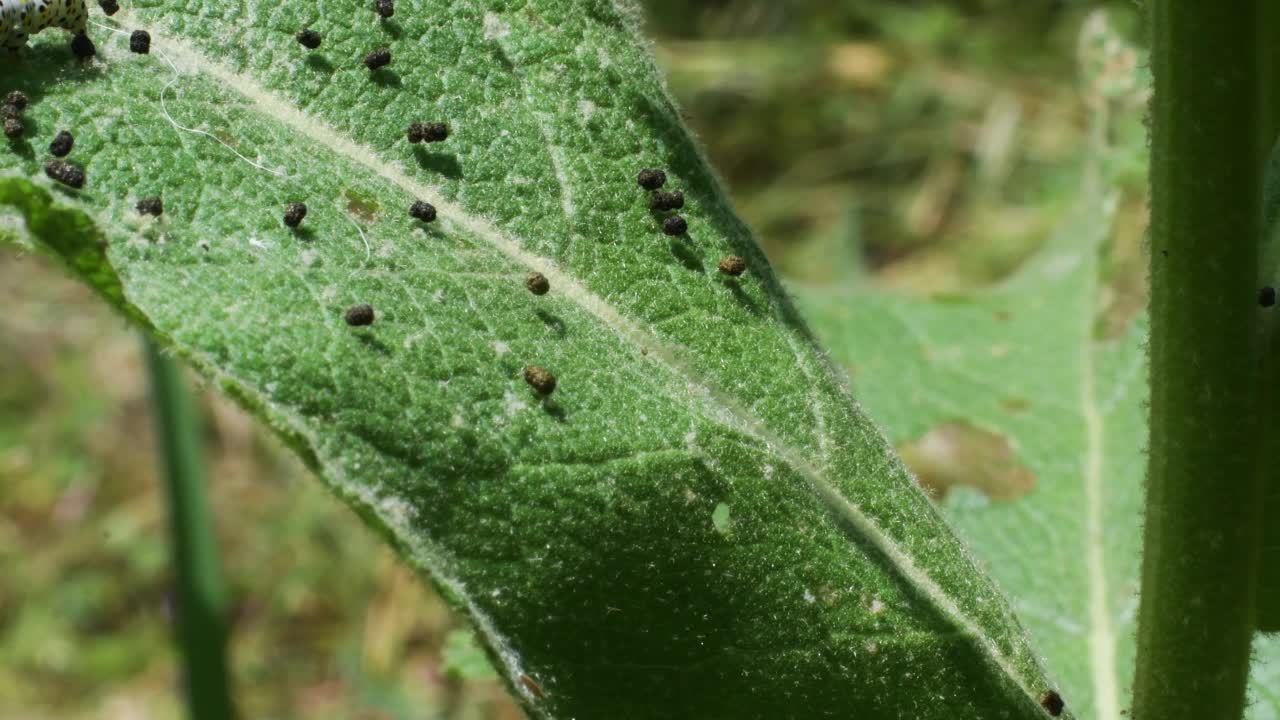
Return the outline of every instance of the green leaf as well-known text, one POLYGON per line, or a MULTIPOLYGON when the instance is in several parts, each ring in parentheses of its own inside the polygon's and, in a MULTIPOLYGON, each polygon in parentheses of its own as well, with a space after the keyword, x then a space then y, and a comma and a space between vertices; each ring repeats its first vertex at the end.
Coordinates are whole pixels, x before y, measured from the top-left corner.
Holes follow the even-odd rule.
POLYGON ((401 2, 392 20, 380 21, 363 0, 188 3, 142 0, 92 31, 100 57, 85 65, 71 60, 62 39, 46 32, 26 54, 17 84, 32 97, 27 139, 0 155, 0 203, 20 210, 30 235, 284 437, 332 489, 468 614, 498 671, 533 717, 691 718, 804 717, 1044 718, 1037 698, 1050 685, 1003 598, 978 571, 818 350, 680 123, 637 31, 636 10, 617 1, 401 2), (687 199, 688 237, 663 236, 634 177, 645 166, 663 167, 687 199), (59 128, 72 130, 88 184, 74 192, 42 177, 43 145, 59 128), (409 122, 438 120, 453 126, 445 143, 410 146, 403 135, 409 122), (521 377, 535 363, 558 376, 555 395, 541 400, 521 377), (737 281, 718 276, 715 264, 728 253, 746 258, 751 270, 737 281), (373 305, 377 320, 369 327, 347 327, 343 310, 357 302, 373 305), (296 232, 282 226, 281 212, 292 201, 306 201, 311 212, 296 232), (392 66, 370 73, 361 59, 379 45, 392 49, 392 66), (304 25, 323 34, 323 47, 309 55, 292 37, 304 25), (415 199, 434 203, 440 219, 427 226, 408 217, 415 199), (150 32, 151 55, 129 54, 125 30, 150 32), (523 288, 530 270, 550 278, 551 292, 537 297, 523 288), (161 219, 139 216, 136 201, 162 195, 161 219))
POLYGON ((473 632, 466 630, 454 630, 446 638, 442 661, 442 669, 446 672, 464 679, 480 679, 497 677, 484 652, 479 646, 473 632))
POLYGON ((1139 543, 1137 519, 1141 495, 1145 357, 1143 352, 1144 322, 1136 318, 1119 340, 1097 338, 1099 250, 1109 228, 1114 203, 1092 182, 1069 220, 1041 256, 1001 286, 990 291, 928 300, 873 292, 816 290, 800 293, 805 310, 837 359, 848 366, 859 399, 919 468, 938 467, 922 478, 946 494, 941 504, 988 569, 1014 598, 1014 606, 1062 682, 1064 698, 1086 718, 1117 719, 1133 662, 1132 638, 1139 543), (991 469, 1003 446, 1015 455, 1003 472, 991 469), (998 448, 983 451, 983 441, 998 448))
MULTIPOLYGON (((1110 240, 1119 195, 1114 177, 1130 164, 1131 149, 1106 144, 1123 126, 1137 127, 1140 102, 1122 103, 1147 81, 1117 78, 1115 72, 1138 68, 1125 45, 1095 16, 1086 24, 1084 50, 1088 94, 1096 113, 1091 155, 1084 161, 1078 199, 1053 239, 1014 275, 996 287, 964 294, 929 298, 902 296, 865 287, 797 289, 800 305, 836 360, 847 368, 858 399, 913 465, 923 482, 941 495, 940 507, 1004 589, 1062 687, 1064 699, 1085 718, 1120 720, 1128 703, 1134 661, 1148 378, 1145 353, 1146 316, 1124 312, 1109 281, 1119 261, 1110 240), (1089 72, 1091 37, 1112 59, 1104 72, 1089 72)), ((1280 670, 1280 638, 1258 638, 1249 719, 1280 719, 1276 675, 1280 670)))

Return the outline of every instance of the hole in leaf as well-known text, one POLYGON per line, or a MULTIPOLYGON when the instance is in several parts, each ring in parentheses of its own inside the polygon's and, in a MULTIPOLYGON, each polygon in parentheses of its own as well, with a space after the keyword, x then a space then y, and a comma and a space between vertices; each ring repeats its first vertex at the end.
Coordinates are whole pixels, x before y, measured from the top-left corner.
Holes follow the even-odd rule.
POLYGON ((959 486, 975 489, 993 500, 1007 501, 1015 499, 1034 489, 1035 475, 1017 460, 1013 449, 1005 436, 972 425, 963 421, 953 421, 937 426, 918 439, 899 445, 898 451, 930 496, 936 500, 943 499, 951 488, 959 486))
POLYGON ((712 513, 712 523, 715 530, 722 534, 729 534, 732 524, 730 507, 724 502, 717 504, 712 513))

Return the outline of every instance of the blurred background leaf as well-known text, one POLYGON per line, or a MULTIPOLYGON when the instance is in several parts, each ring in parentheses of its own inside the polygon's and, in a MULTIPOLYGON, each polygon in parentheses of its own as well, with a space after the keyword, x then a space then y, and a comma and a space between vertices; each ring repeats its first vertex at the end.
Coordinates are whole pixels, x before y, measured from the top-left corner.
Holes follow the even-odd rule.
MULTIPOLYGON (((1077 33, 1088 10, 1106 4, 1118 29, 1134 37, 1139 9, 1132 4, 1038 0, 839 0, 647 0, 650 28, 671 87, 777 267, 807 284, 861 282, 911 293, 962 292, 996 283, 1017 270, 1058 229, 1075 201, 1089 114, 1080 100, 1075 62, 1077 33)), ((178 718, 175 666, 169 639, 163 506, 148 425, 144 376, 134 334, 96 299, 40 257, 0 251, 0 505, 0 718, 178 718)), ((232 654, 238 699, 247 718, 518 718, 518 712, 468 649, 466 631, 422 584, 245 415, 211 393, 205 397, 213 504, 225 569, 235 606, 232 654)), ((1126 194, 1116 220, 1135 252, 1142 232, 1143 138, 1140 126, 1112 144, 1136 150, 1112 155, 1110 173, 1126 194)), ((1141 297, 1141 280, 1120 263, 1109 286, 1137 282, 1123 297, 1141 297)), ((21 238, 21 229, 0 218, 0 233, 21 238)))
MULTIPOLYGON (((1119 720, 1126 714, 1134 663, 1143 479, 1146 471, 1146 230, 1147 218, 1145 116, 1151 82, 1143 54, 1109 20, 1109 13, 1095 11, 1083 23, 1078 50, 1081 74, 1079 104, 1091 117, 1087 141, 1059 171, 1073 167, 1079 187, 1059 198, 1071 204, 1053 235, 1010 274, 987 286, 886 287, 885 274, 850 275, 833 282, 795 285, 800 304, 824 344, 849 373, 854 392, 989 571, 999 580, 1056 676, 1069 707, 1094 720, 1119 720)), ((1257 641, 1247 719, 1274 720, 1279 717, 1280 636, 1257 641)))
POLYGON ((1076 164, 1079 179, 1072 206, 1052 238, 1011 276, 988 288, 921 295, 881 290, 866 280, 797 289, 801 305, 835 359, 848 369, 855 393, 1006 592, 1059 680, 1063 697, 1084 718, 1120 720, 1133 667, 1145 427, 1143 409, 1146 393, 1142 232, 1145 198, 1142 191, 1124 193, 1122 159, 1131 149, 1122 144, 1137 134, 1149 84, 1140 74, 1138 53, 1113 32, 1099 12, 1087 20, 1081 42, 1083 104, 1093 110, 1089 141, 1076 164), (1117 223, 1119 213, 1137 216, 1117 223))

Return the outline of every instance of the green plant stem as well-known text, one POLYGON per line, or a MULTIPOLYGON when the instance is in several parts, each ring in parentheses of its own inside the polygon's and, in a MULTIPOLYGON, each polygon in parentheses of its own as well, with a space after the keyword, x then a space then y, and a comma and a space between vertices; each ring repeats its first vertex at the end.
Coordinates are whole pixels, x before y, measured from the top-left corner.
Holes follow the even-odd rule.
MULTIPOLYGON (((1259 24, 1259 43, 1263 53, 1261 87, 1263 102, 1263 119, 1259 141, 1264 153, 1269 153, 1264 198, 1264 250, 1259 285, 1280 286, 1280 251, 1276 220, 1280 215, 1280 3, 1263 3, 1263 16, 1259 24)), ((1263 465, 1266 481, 1263 518, 1280 517, 1280 408, 1276 407, 1274 380, 1277 376, 1276 362, 1280 357, 1280 333, 1276 333, 1277 313, 1273 309, 1262 311, 1262 351, 1259 361, 1262 394, 1263 422, 1266 427, 1263 445, 1265 458, 1269 447, 1271 460, 1263 465)), ((1263 523, 1258 572, 1257 629, 1266 632, 1280 632, 1280 522, 1263 523)))
POLYGON ((177 583, 174 613, 189 715, 194 720, 226 720, 235 716, 229 689, 226 656, 228 631, 226 594, 220 574, 211 518, 205 494, 205 473, 198 415, 177 364, 159 350, 152 340, 145 340, 156 434, 168 494, 172 551, 177 583))
POLYGON ((1262 2, 1259 9, 1260 18, 1257 24, 1258 44, 1262 56, 1260 62, 1260 92, 1262 100, 1261 127, 1259 136, 1260 148, 1260 157, 1266 158, 1280 135, 1280 3, 1270 2, 1262 2))
MULTIPOLYGON (((1261 311, 1264 317, 1259 332, 1261 351, 1258 361, 1259 373, 1259 399, 1263 413, 1263 453, 1259 471, 1263 481, 1263 518, 1275 518, 1280 510, 1280 470, 1276 464, 1280 457, 1280 409, 1277 405, 1277 361, 1280 357, 1280 332, 1276 331, 1277 318, 1271 317, 1276 308, 1261 311)), ((1260 534, 1258 558, 1256 605, 1256 629, 1263 632, 1280 632, 1280 522, 1263 522, 1260 534)), ((1272 266, 1264 275, 1262 282, 1275 284, 1280 279, 1272 266)))
POLYGON ((1262 116, 1259 30, 1262 0, 1225 3, 1154 0, 1152 8, 1154 96, 1152 106, 1151 433, 1133 716, 1136 720, 1237 720, 1243 713, 1255 608, 1256 562, 1260 523, 1260 431, 1256 392, 1257 307, 1256 288, 1260 261, 1262 156, 1258 153, 1262 116))

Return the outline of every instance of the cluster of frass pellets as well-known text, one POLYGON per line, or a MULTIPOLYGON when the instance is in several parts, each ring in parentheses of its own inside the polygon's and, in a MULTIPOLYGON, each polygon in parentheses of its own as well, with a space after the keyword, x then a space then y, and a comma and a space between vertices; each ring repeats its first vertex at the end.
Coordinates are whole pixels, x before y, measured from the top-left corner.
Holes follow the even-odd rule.
MULTIPOLYGON (((448 138, 450 130, 448 124, 443 122, 414 122, 408 128, 405 135, 411 144, 442 142, 448 138)), ((291 228, 298 228, 308 212, 304 202, 292 202, 285 208, 284 223, 291 228)), ((433 205, 424 201, 416 201, 409 207, 409 214, 419 221, 428 223, 436 220, 437 210, 433 205)), ((363 62, 370 71, 377 70, 391 63, 390 49, 378 48, 367 54, 363 62)), ((296 40, 307 49, 314 50, 322 45, 322 35, 310 28, 304 28, 295 35, 296 40)), ((375 12, 383 19, 389 19, 395 15, 394 0, 375 0, 375 12)), ((349 323, 355 325, 366 325, 372 322, 372 311, 364 314, 356 313, 356 320, 369 316, 366 322, 349 323)))
MULTIPOLYGON (((406 134, 409 142, 415 144, 423 142, 442 142, 449 137, 449 125, 442 122, 414 122, 408 127, 406 134)), ((291 228, 297 228, 307 216, 307 206, 303 201, 293 201, 286 206, 283 218, 284 224, 291 228)), ((410 206, 408 210, 410 216, 424 223, 434 222, 437 217, 437 209, 430 203, 417 199, 410 206)))
MULTIPOLYGON (((380 47, 369 52, 364 59, 365 66, 371 71, 375 71, 390 64, 392 60, 391 51, 385 47, 380 47)), ((309 50, 319 49, 323 41, 322 36, 316 31, 310 28, 304 28, 295 35, 296 41, 309 50)), ((384 20, 392 18, 395 13, 394 0, 375 0, 374 7, 376 13, 384 20)))
MULTIPOLYGON (((681 191, 661 191, 668 178, 662 169, 647 168, 640 171, 636 182, 644 189, 650 192, 650 209, 659 212, 667 212, 684 208, 684 197, 681 191)), ((553 373, 540 366, 530 365, 523 368, 523 376, 527 383, 544 398, 550 395, 556 388, 557 380, 553 373)), ((375 312, 372 306, 365 304, 356 304, 345 310, 344 319, 349 326, 358 327, 371 325, 375 319, 375 312)), ((723 274, 733 277, 741 276, 746 271, 746 263, 741 257, 730 255, 721 259, 717 269, 723 274)), ((535 295, 545 295, 550 289, 550 282, 546 276, 538 272, 530 272, 526 278, 525 287, 535 295)), ((666 235, 683 236, 688 230, 687 222, 681 215, 671 215, 663 219, 662 228, 666 235)), ((409 131, 411 141, 415 142, 414 137, 416 123, 409 131)), ((295 203, 300 213, 305 216, 305 206, 295 203)), ((286 224, 291 222, 286 214, 286 224)))
MULTIPOLYGON (((637 182, 640 187, 650 192, 650 210, 661 213, 679 210, 684 207, 684 195, 680 190, 662 191, 667 181, 667 175, 663 170, 655 168, 646 168, 641 170, 637 176, 637 182)), ((727 276, 736 277, 740 276, 748 269, 745 260, 735 255, 728 255, 721 259, 718 265, 719 272, 727 276)), ((684 236, 688 230, 687 220, 679 214, 672 214, 663 219, 661 225, 662 231, 668 236, 684 236)))
MULTIPOLYGON (((61 130, 54 137, 47 148, 54 157, 45 163, 44 170, 49 177, 72 188, 82 188, 85 182, 85 173, 78 165, 62 159, 69 155, 74 147, 74 137, 69 131, 61 130)), ((22 137, 25 131, 22 117, 30 102, 28 96, 19 91, 13 91, 4 97, 0 105, 0 116, 3 120, 4 134, 12 140, 22 137)))
MULTIPOLYGON (((410 144, 443 142, 450 134, 449 124, 442 122, 413 122, 406 130, 406 138, 410 144)), ((539 366, 529 365, 522 370, 527 383, 544 398, 555 390, 557 380, 551 372, 539 366)), ((365 302, 347 307, 343 316, 345 323, 353 327, 365 327, 373 324, 377 315, 374 308, 365 302)), ((371 71, 376 71, 390 64, 393 58, 389 49, 382 46, 371 51, 364 57, 364 65, 371 71)), ((437 218, 437 209, 429 203, 419 200, 410 205, 409 213, 414 219, 429 223, 437 218)), ((530 272, 524 284, 533 295, 545 295, 550 289, 550 282, 543 273, 530 272)), ((303 202, 292 202, 285 208, 284 223, 290 227, 297 227, 306 216, 307 208, 303 202)), ((319 49, 323 42, 322 35, 310 28, 305 28, 296 33, 296 41, 309 50, 319 49)), ((395 9, 393 0, 375 0, 375 12, 384 20, 394 17, 395 9)))
MULTIPOLYGON (((684 236, 688 230, 687 219, 673 212, 684 208, 684 195, 680 190, 663 191, 668 175, 661 169, 645 168, 636 176, 639 186, 650 193, 649 208, 656 213, 671 213, 661 220, 661 230, 669 236, 684 236)), ((50 152, 59 159, 46 162, 45 173, 53 179, 74 188, 82 188, 85 182, 85 173, 80 167, 61 159, 70 153, 75 141, 71 133, 64 130, 59 132, 50 145, 50 152)), ((0 109, 5 134, 12 138, 22 134, 21 115, 29 101, 24 94, 16 92, 6 97, 0 109)), ((414 122, 406 130, 407 140, 412 144, 441 142, 449 138, 450 128, 445 122, 414 122)), ((522 370, 526 382, 544 398, 556 389, 557 378, 545 368, 530 364, 522 370)), ((363 303, 347 307, 343 316, 346 324, 353 327, 369 326, 375 322, 375 311, 371 305, 363 303)), ((282 219, 285 226, 297 229, 307 216, 307 205, 300 200, 286 204, 282 219)), ((408 211, 411 217, 425 223, 433 222, 437 216, 436 207, 420 199, 412 203, 408 211)), ((729 255, 721 259, 717 269, 724 275, 738 277, 747 270, 746 262, 738 256, 729 255)), ((378 48, 365 55, 364 64, 369 70, 375 71, 391 63, 391 54, 388 48, 378 48)), ((530 272, 524 283, 531 294, 542 296, 550 291, 550 281, 541 272, 530 272)), ((308 27, 296 33, 296 41, 309 50, 318 49, 322 43, 321 35, 308 27)), ((136 208, 139 213, 160 216, 164 209, 161 197, 147 197, 138 201, 136 208)), ((136 53, 147 54, 150 49, 150 36, 144 31, 135 31, 130 36, 130 50, 136 53)), ((375 0, 375 10, 382 19, 392 18, 395 11, 393 0, 375 0)), ((113 15, 119 7, 114 0, 100 0, 99 4, 107 15, 113 15)), ((82 57, 93 56, 94 50, 87 38, 82 35, 89 50, 72 48, 82 57)))
MULTIPOLYGON (((54 157, 44 164, 44 170, 47 176, 56 181, 76 189, 82 188, 86 181, 86 174, 83 168, 65 159, 73 150, 76 139, 70 131, 64 129, 57 132, 47 148, 54 157)), ((28 97, 19 90, 8 94, 0 105, 0 118, 5 136, 12 141, 22 138, 27 130, 21 118, 30 102, 28 97)), ((84 33, 77 33, 73 39, 71 46, 77 57, 88 58, 97 54, 94 45, 84 33)), ((138 30, 130 34, 130 51, 139 54, 149 54, 151 37, 146 31, 138 30)), ((159 198, 145 198, 137 204, 140 212, 157 215, 162 211, 159 198)), ((107 16, 113 15, 120 9, 117 0, 99 0, 99 6, 107 16)))

